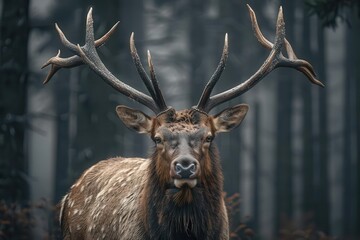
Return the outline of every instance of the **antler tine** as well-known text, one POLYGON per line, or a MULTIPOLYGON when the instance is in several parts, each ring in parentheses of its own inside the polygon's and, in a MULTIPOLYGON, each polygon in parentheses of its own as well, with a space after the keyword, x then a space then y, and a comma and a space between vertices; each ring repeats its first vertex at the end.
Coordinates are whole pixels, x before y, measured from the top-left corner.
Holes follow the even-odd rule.
POLYGON ((41 68, 42 69, 51 64, 51 68, 43 82, 43 84, 45 84, 50 81, 50 79, 54 76, 56 72, 62 68, 70 68, 78 66, 84 64, 78 56, 74 56, 66 58, 61 58, 60 55, 60 51, 59 49, 57 55, 49 59, 41 68))
POLYGON ((62 44, 76 54, 68 58, 60 58, 60 52, 54 57, 48 60, 43 67, 45 67, 51 64, 51 68, 49 73, 44 82, 44 83, 48 82, 57 71, 62 68, 70 68, 85 64, 87 65, 108 84, 121 93, 130 98, 146 106, 157 114, 160 110, 153 98, 135 89, 116 78, 105 66, 99 57, 96 48, 102 45, 110 36, 114 31, 118 23, 118 22, 102 37, 96 41, 94 41, 94 36, 92 12, 92 8, 91 7, 87 15, 86 24, 86 32, 85 43, 82 47, 78 44, 76 45, 68 41, 61 29, 56 25, 62 44))
POLYGON ((130 49, 131 55, 137 70, 144 84, 148 90, 150 94, 157 104, 158 100, 158 97, 155 92, 152 83, 145 70, 141 62, 139 55, 138 55, 134 40, 134 32, 132 32, 130 38, 130 49))
POLYGON ((89 44, 89 48, 90 46, 95 48, 94 43, 95 39, 94 38, 93 18, 92 17, 92 6, 87 13, 86 24, 86 28, 85 43, 85 47, 88 43, 89 44))
POLYGON ((57 23, 55 23, 55 27, 59 35, 61 41, 64 46, 73 52, 76 53, 77 49, 76 45, 72 43, 67 39, 65 35, 60 28, 57 23))
POLYGON ((111 29, 100 38, 95 41, 95 46, 96 48, 102 46, 110 37, 115 31, 117 27, 120 22, 118 20, 111 28, 111 29))
POLYGON ((247 7, 248 7, 254 33, 261 45, 268 49, 271 49, 269 55, 260 68, 248 79, 242 83, 228 90, 210 97, 202 108, 204 111, 208 112, 217 105, 230 100, 246 92, 252 88, 267 75, 276 68, 281 67, 286 67, 293 68, 301 72, 313 83, 320 86, 324 86, 316 77, 315 73, 311 64, 304 60, 298 59, 290 44, 285 37, 285 25, 281 6, 279 9, 276 27, 276 35, 274 44, 267 40, 263 35, 258 25, 255 13, 248 4, 247 7), (283 55, 281 51, 284 45, 288 58, 283 55))
POLYGON ((215 86, 217 82, 220 78, 222 73, 225 68, 226 63, 228 58, 228 35, 226 32, 225 36, 224 45, 222 55, 219 63, 215 71, 209 81, 205 87, 203 92, 197 105, 196 108, 200 110, 204 110, 204 106, 206 106, 207 102, 208 101, 212 91, 215 86))
POLYGON ((249 11, 250 19, 251 17, 252 26, 254 33, 254 34, 259 42, 266 48, 270 50, 272 49, 273 45, 270 41, 265 38, 260 29, 257 20, 256 15, 252 8, 247 4, 247 7, 249 11))
MULTIPOLYGON (((60 51, 59 49, 57 55, 49 59, 41 68, 42 69, 51 64, 51 68, 48 74, 43 82, 43 84, 45 84, 51 80, 52 76, 54 76, 56 72, 62 68, 70 68, 78 66, 84 64, 79 56, 75 55, 67 58, 61 58, 60 55, 60 51)), ((109 31, 100 38, 95 41, 95 47, 97 48, 103 45, 110 37, 114 32, 119 23, 120 22, 116 22, 109 31)), ((76 46, 73 44, 68 41, 63 33, 57 24, 55 24, 55 26, 59 34, 61 40, 62 38, 62 42, 66 42, 69 46, 73 47, 73 45, 74 45, 76 50, 76 46)))
POLYGON ((153 66, 151 55, 149 50, 147 51, 148 57, 148 66, 149 64, 150 73, 152 84, 154 88, 157 98, 158 101, 157 102, 159 106, 162 111, 167 109, 168 108, 166 104, 163 96, 158 84, 158 82, 156 78, 155 70, 154 69, 154 64, 153 66))
POLYGON ((283 60, 284 60, 283 66, 286 66, 285 62, 289 62, 287 66, 293 66, 299 71, 306 75, 309 80, 314 84, 318 85, 322 87, 326 86, 320 81, 316 78, 316 74, 312 65, 308 62, 304 60, 300 59, 298 59, 291 45, 285 37, 285 46, 288 57, 288 59, 284 58, 283 60))

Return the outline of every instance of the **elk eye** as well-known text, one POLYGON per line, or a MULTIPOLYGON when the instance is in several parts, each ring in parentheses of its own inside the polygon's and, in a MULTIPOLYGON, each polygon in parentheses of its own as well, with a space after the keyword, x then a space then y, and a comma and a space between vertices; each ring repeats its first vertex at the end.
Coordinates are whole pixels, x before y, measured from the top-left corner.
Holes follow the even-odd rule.
POLYGON ((206 137, 206 142, 212 142, 214 138, 214 137, 210 135, 206 137))
POLYGON ((154 137, 154 139, 153 139, 156 144, 161 144, 162 143, 162 139, 159 137, 154 137))

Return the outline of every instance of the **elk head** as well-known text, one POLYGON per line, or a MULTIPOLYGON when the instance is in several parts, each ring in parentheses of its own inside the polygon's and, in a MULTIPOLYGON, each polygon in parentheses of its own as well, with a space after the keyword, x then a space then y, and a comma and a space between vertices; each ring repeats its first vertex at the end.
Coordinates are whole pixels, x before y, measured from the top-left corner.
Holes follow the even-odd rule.
POLYGON ((212 141, 217 133, 229 131, 239 125, 245 116, 249 106, 242 104, 227 109, 213 116, 194 108, 189 110, 175 111, 172 107, 154 117, 150 117, 143 112, 123 106, 118 106, 116 110, 120 118, 126 126, 140 133, 145 133, 150 135, 155 144, 156 150, 154 154, 156 171, 162 183, 178 188, 187 187, 193 188, 198 184, 205 181, 211 174, 212 169, 210 159, 212 141))
POLYGON ((76 55, 66 58, 60 58, 60 52, 48 61, 43 67, 51 65, 51 70, 43 83, 47 83, 60 68, 70 68, 81 65, 86 64, 107 83, 124 95, 144 105, 153 111, 155 115, 151 117, 140 111, 121 106, 116 107, 117 114, 126 126, 140 133, 147 133, 155 143, 155 152, 154 157, 156 173, 163 184, 173 188, 194 188, 206 181, 211 175, 213 170, 211 166, 212 142, 217 133, 230 131, 241 123, 248 110, 248 105, 242 104, 228 108, 215 115, 208 114, 213 108, 246 92, 254 86, 275 68, 282 67, 293 68, 303 73, 312 83, 323 86, 321 82, 317 80, 312 65, 306 61, 297 58, 291 46, 285 37, 285 27, 281 6, 278 15, 275 40, 273 44, 265 38, 259 28, 254 11, 248 6, 254 32, 261 45, 270 50, 269 55, 257 72, 242 83, 230 89, 215 95, 210 94, 218 81, 225 66, 228 55, 228 38, 226 33, 223 51, 219 65, 205 87, 197 105, 189 109, 177 111, 166 105, 164 98, 159 87, 150 53, 148 50, 148 63, 150 71, 150 78, 143 68, 134 43, 134 34, 132 33, 130 39, 130 46, 131 54, 138 72, 148 91, 150 96, 133 88, 116 78, 105 66, 98 56, 96 49, 108 39, 118 24, 117 22, 104 36, 97 40, 94 39, 92 9, 89 10, 87 17, 85 45, 81 46, 69 42, 58 26, 56 28, 63 44, 76 55), (282 55, 283 50, 287 56, 282 55))

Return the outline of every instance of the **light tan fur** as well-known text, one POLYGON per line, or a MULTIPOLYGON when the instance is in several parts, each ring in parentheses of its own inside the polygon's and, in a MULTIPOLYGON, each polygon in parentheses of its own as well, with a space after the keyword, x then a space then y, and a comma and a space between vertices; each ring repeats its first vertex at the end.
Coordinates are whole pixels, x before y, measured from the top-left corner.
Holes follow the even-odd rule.
POLYGON ((75 182, 70 191, 61 203, 61 213, 65 239, 76 239, 122 239, 124 240, 143 239, 144 230, 140 227, 142 226, 139 210, 139 206, 141 198, 141 194, 144 187, 146 173, 150 160, 137 158, 112 158, 98 163, 83 173, 79 180, 75 182))

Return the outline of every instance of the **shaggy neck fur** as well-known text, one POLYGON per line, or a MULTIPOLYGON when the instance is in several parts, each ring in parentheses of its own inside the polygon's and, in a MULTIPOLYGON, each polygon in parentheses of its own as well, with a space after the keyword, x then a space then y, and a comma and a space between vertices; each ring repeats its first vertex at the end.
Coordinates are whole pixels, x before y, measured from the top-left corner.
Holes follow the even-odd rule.
MULTIPOLYGON (((222 228, 222 221, 218 214, 221 210, 223 178, 219 160, 216 148, 213 145, 210 150, 211 172, 202 172, 202 176, 199 185, 192 189, 188 188, 180 189, 171 186, 167 183, 161 182, 161 179, 157 176, 154 162, 149 165, 149 180, 145 189, 142 204, 145 228, 149 239, 180 239, 184 240, 189 239, 219 239, 219 235, 222 228)), ((204 159, 199 161, 206 161, 204 159)))

